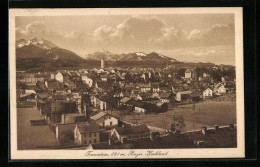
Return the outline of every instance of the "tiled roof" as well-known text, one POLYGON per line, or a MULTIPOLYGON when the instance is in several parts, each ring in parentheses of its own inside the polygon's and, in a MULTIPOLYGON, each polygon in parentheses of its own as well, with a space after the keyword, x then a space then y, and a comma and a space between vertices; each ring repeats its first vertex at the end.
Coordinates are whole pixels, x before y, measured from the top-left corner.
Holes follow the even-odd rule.
POLYGON ((77 123, 77 124, 79 131, 81 134, 93 132, 98 132, 99 130, 99 125, 94 121, 89 121, 87 122, 81 122, 77 123))
POLYGON ((129 101, 130 100, 132 99, 129 97, 125 97, 120 100, 121 103, 125 103, 129 101))
POLYGON ((101 118, 106 115, 107 115, 109 114, 104 112, 100 112, 95 115, 90 118, 94 120, 95 120, 95 121, 101 118))
POLYGON ((140 125, 136 126, 132 126, 122 127, 117 127, 115 128, 116 130, 119 134, 120 135, 130 134, 137 133, 145 132, 150 131, 148 127, 145 125, 140 125))
POLYGON ((43 99, 43 98, 47 98, 51 96, 49 93, 50 92, 43 91, 41 92, 37 92, 37 96, 43 99))
POLYGON ((169 98, 171 94, 172 93, 167 93, 163 92, 158 95, 162 98, 169 98))
POLYGON ((101 96, 99 99, 100 101, 109 102, 112 97, 110 96, 101 96))
POLYGON ((191 94, 193 92, 189 91, 181 91, 177 93, 184 94, 191 94))

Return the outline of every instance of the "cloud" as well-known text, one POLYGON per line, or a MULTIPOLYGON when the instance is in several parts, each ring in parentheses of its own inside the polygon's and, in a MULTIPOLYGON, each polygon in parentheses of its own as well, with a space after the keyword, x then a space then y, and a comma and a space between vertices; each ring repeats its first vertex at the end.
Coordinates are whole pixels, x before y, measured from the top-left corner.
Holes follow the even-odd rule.
POLYGON ((16 34, 18 38, 33 36, 41 36, 47 33, 46 27, 44 23, 39 21, 35 21, 31 23, 26 25, 23 27, 17 27, 16 30, 16 34))
POLYGON ((123 51, 134 51, 138 50, 141 51, 171 50, 183 48, 206 47, 215 46, 234 45, 234 26, 226 24, 215 24, 205 29, 195 29, 188 31, 183 30, 167 25, 161 17, 153 16, 142 16, 136 15, 126 19, 115 26, 101 25, 103 26, 98 27, 92 32, 87 33, 78 31, 70 31, 50 30, 44 22, 35 21, 22 27, 16 27, 16 35, 17 39, 22 38, 32 38, 36 36, 41 36, 49 40, 53 40, 53 42, 57 42, 57 46, 60 43, 73 49, 73 47, 78 50, 81 48, 86 48, 92 50, 107 49, 112 51, 116 49, 123 51))
POLYGON ((112 34, 110 35, 117 39, 121 40, 121 41, 129 38, 129 36, 133 38, 132 39, 144 41, 149 41, 149 39, 155 37, 159 37, 161 34, 161 29, 165 27, 165 23, 160 19, 158 17, 144 18, 140 17, 142 16, 135 16, 127 19, 116 27, 116 31, 112 34))
POLYGON ((207 29, 203 30, 195 29, 190 31, 186 31, 174 28, 169 26, 161 19, 155 16, 146 18, 139 16, 132 16, 116 26, 117 27, 110 27, 105 25, 98 28, 93 32, 92 39, 96 42, 100 42, 100 44, 104 44, 113 47, 141 48, 143 49, 147 48, 160 49, 171 49, 191 47, 212 46, 230 45, 234 45, 234 26, 230 25, 218 24, 213 25, 207 29))

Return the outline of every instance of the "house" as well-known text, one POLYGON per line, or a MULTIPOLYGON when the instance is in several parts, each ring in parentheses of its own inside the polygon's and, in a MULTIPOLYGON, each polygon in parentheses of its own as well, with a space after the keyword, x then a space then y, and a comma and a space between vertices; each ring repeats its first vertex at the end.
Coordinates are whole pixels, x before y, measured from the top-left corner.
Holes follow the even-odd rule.
POLYGON ((70 71, 70 79, 75 82, 77 82, 81 80, 81 76, 76 72, 72 71, 71 73, 70 71))
POLYGON ((47 79, 51 80, 55 80, 55 73, 50 73, 47 75, 47 79))
POLYGON ((98 95, 92 94, 94 95, 91 95, 90 99, 91 97, 91 103, 94 107, 99 108, 100 102, 99 100, 100 96, 98 95))
POLYGON ((203 93, 203 98, 209 98, 213 96, 213 92, 212 89, 208 88, 204 90, 203 93))
POLYGON ((153 93, 160 92, 160 88, 158 83, 153 83, 152 85, 152 89, 153 93))
POLYGON ((141 90, 141 92, 144 92, 142 93, 147 92, 151 90, 151 84, 140 84, 139 86, 141 90))
POLYGON ((82 120, 84 120, 84 114, 80 114, 75 112, 76 113, 63 113, 61 116, 61 120, 60 124, 74 124, 79 121, 82 120))
POLYGON ((100 105, 100 110, 104 110, 103 111, 111 109, 109 110, 113 110, 114 107, 115 109, 118 105, 119 98, 105 95, 106 96, 101 96, 99 99, 100 103, 99 107, 100 105))
POLYGON ((58 82, 63 82, 63 76, 61 72, 58 72, 55 76, 55 80, 60 81, 58 82))
POLYGON ((171 92, 165 93, 167 92, 163 92, 159 93, 159 98, 162 103, 167 103, 174 102, 174 94, 171 92))
POLYGON ((66 82, 64 82, 67 87, 71 89, 73 89, 77 87, 74 81, 69 80, 66 82))
POLYGON ((106 82, 108 80, 108 76, 106 74, 102 74, 101 76, 100 74, 100 78, 102 82, 106 82))
POLYGON ((26 101, 35 102, 35 99, 36 93, 23 93, 25 94, 20 94, 19 98, 18 98, 17 102, 26 101))
POLYGON ((236 91, 236 84, 234 83, 226 83, 225 88, 226 88, 226 92, 229 93, 235 93, 236 91))
POLYGON ((179 101, 187 100, 190 95, 192 92, 193 91, 180 91, 178 92, 177 92, 176 96, 176 100, 179 101))
POLYGON ((190 95, 191 99, 194 101, 198 101, 203 97, 203 93, 202 92, 198 90, 194 90, 190 95))
POLYGON ((150 136, 150 129, 145 125, 136 125, 138 126, 133 126, 115 127, 115 128, 111 130, 111 139, 114 141, 118 141, 122 143, 126 142, 128 140, 135 140, 149 138, 150 136))
POLYGON ((232 79, 232 77, 224 76, 226 77, 222 77, 221 80, 223 83, 228 82, 234 82, 235 80, 234 76, 232 79))
POLYGON ((147 107, 146 103, 141 102, 137 101, 133 101, 132 104, 134 107, 134 112, 141 113, 145 113, 147 111, 147 107))
POLYGON ((106 82, 96 82, 95 87, 96 88, 98 92, 103 93, 107 92, 112 89, 110 84, 109 84, 106 82))
POLYGON ((81 80, 90 87, 94 86, 94 80, 100 80, 98 74, 94 73, 89 73, 87 74, 81 74, 81 80))
POLYGON ((58 140, 62 135, 69 135, 74 136, 74 131, 76 124, 57 124, 56 128, 55 129, 55 135, 58 140))
POLYGON ((104 127, 108 127, 117 126, 118 124, 118 119, 116 119, 116 118, 112 116, 107 113, 101 111, 101 112, 98 113, 90 117, 92 119, 97 122, 100 126, 104 127))
POLYGON ((50 122, 55 124, 56 123, 61 123, 62 119, 62 114, 67 113, 75 113, 77 110, 76 103, 75 101, 65 100, 66 97, 64 96, 55 96, 57 97, 53 97, 53 100, 50 105, 50 109, 47 114, 49 115, 49 120, 50 122), (60 99, 63 98, 62 100, 60 99))
POLYGON ((61 72, 61 73, 63 77, 63 83, 67 83, 71 81, 70 79, 71 75, 69 73, 65 72, 61 72))
POLYGON ((209 148, 215 147, 222 148, 233 148, 237 147, 237 129, 235 125, 233 124, 229 124, 231 125, 223 126, 214 125, 214 128, 208 128, 204 126, 200 128, 202 129, 200 130, 198 130, 186 132, 182 135, 184 135, 192 139, 194 144, 196 147, 209 148))
POLYGON ((218 85, 215 89, 215 92, 221 94, 225 94, 226 93, 226 89, 224 85, 220 84, 222 85, 218 85))
POLYGON ((46 88, 55 90, 59 90, 64 88, 64 84, 61 82, 54 80, 46 80, 45 83, 46 88))
POLYGON ((51 94, 49 92, 45 91, 38 91, 36 94, 36 98, 35 96, 36 100, 36 105, 39 110, 40 110, 42 105, 51 97, 51 94))
POLYGON ((30 85, 36 85, 36 83, 41 82, 39 83, 44 83, 44 76, 40 74, 28 73, 29 74, 25 74, 24 79, 25 84, 30 85))
POLYGON ((192 77, 192 73, 191 70, 187 69, 185 72, 185 77, 186 79, 190 79, 192 77))
POLYGON ((168 110, 168 104, 167 103, 159 102, 157 103, 156 104, 156 112, 167 112, 168 110))
POLYGON ((94 121, 90 121, 86 122, 80 122, 76 123, 76 126, 74 130, 74 143, 78 145, 88 145, 94 143, 99 143, 100 141, 100 137, 99 124, 94 121))
POLYGON ((81 79, 84 83, 88 78, 88 74, 87 73, 83 73, 82 75, 81 73, 81 79))
POLYGON ((131 98, 129 97, 125 97, 123 98, 119 101, 119 109, 125 109, 132 110, 134 107, 132 103, 133 102, 135 101, 131 98))
POLYGON ((120 106, 127 105, 127 101, 128 102, 132 99, 129 97, 126 97, 122 98, 119 102, 119 104, 120 106))

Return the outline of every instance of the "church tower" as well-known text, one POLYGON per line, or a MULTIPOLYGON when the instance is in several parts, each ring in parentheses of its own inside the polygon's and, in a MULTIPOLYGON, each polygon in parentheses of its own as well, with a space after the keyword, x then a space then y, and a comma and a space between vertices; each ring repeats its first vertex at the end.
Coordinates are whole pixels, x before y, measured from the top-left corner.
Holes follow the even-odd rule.
POLYGON ((101 69, 104 69, 105 67, 105 61, 103 57, 101 60, 101 69))

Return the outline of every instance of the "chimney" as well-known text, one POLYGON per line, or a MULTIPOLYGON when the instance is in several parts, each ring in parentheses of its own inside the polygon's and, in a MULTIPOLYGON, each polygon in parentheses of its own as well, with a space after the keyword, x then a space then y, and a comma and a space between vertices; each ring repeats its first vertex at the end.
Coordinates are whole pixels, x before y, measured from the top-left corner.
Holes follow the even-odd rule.
POLYGON ((205 126, 204 126, 200 129, 202 129, 202 132, 205 136, 207 132, 207 127, 205 126))
POLYGON ((219 125, 214 125, 214 129, 216 132, 219 128, 219 125))

